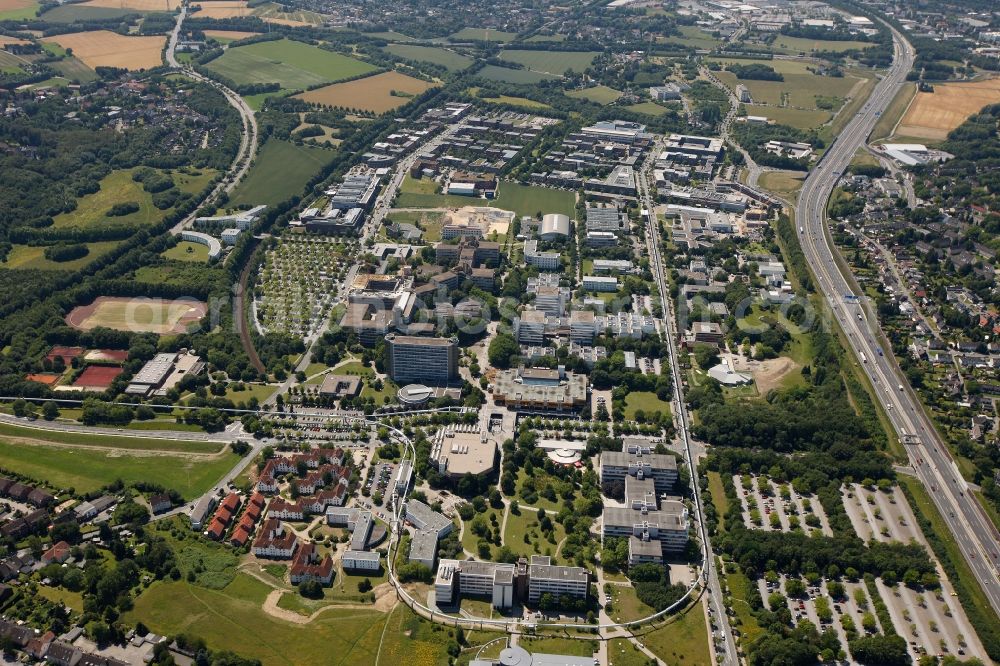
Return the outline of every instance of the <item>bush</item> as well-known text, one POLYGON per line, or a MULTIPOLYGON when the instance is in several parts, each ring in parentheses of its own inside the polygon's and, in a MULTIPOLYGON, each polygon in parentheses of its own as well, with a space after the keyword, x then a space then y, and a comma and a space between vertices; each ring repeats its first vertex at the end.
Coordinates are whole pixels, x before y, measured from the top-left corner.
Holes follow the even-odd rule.
POLYGON ((82 258, 89 254, 89 249, 86 245, 81 243, 75 244, 60 243, 52 246, 46 247, 43 254, 46 259, 56 262, 67 262, 82 258))
POLYGON ((139 203, 131 201, 115 204, 106 214, 107 217, 122 217, 139 211, 140 207, 139 203))

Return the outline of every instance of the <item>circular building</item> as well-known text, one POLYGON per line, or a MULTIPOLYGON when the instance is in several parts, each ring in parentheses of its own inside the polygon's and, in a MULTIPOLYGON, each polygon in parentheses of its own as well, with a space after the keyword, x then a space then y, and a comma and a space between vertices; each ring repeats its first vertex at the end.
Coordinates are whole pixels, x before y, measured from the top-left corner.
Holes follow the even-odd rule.
POLYGON ((397 397, 401 404, 413 406, 414 405, 420 405, 426 403, 435 394, 432 388, 419 384, 410 384, 400 388, 397 393, 397 397))
POLYGON ((539 230, 539 236, 542 240, 551 241, 563 239, 567 238, 570 233, 570 220, 568 216, 561 214, 548 214, 543 217, 539 230))

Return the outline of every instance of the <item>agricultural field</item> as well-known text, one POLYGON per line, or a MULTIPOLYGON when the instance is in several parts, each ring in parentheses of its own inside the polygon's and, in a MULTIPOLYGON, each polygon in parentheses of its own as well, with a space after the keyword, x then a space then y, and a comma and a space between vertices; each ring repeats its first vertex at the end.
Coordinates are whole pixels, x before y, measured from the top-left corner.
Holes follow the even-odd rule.
POLYGON ((295 195, 301 194, 306 182, 333 159, 334 152, 328 149, 312 146, 298 146, 292 143, 275 139, 271 139, 260 149, 248 174, 232 194, 230 201, 231 207, 243 204, 255 205, 262 204, 273 206, 295 195))
POLYGON ((499 42, 503 43, 512 41, 517 37, 516 33, 507 32, 480 28, 463 28, 463 29, 449 36, 448 39, 452 41, 458 41, 469 40, 495 42, 499 42))
POLYGON ((83 21, 115 19, 137 13, 133 10, 103 7, 86 7, 79 4, 63 4, 56 6, 43 14, 42 18, 47 22, 58 23, 70 23, 83 21))
POLYGON ((202 0, 197 3, 200 9, 192 14, 192 18, 201 18, 222 19, 246 16, 251 12, 248 9, 246 0, 202 0))
POLYGON ((187 499, 199 497, 215 484, 238 461, 238 456, 227 451, 217 454, 174 453, 169 448, 165 451, 110 448, 114 442, 106 448, 79 446, 62 446, 49 443, 42 445, 0 434, 0 467, 15 470, 27 476, 46 480, 58 487, 73 488, 79 493, 89 493, 120 479, 127 484, 144 481, 175 489, 187 499))
POLYGON ((189 241, 181 241, 175 246, 161 253, 163 257, 170 260, 177 261, 200 263, 204 263, 208 261, 208 248, 206 245, 189 241))
POLYGON ((442 66, 453 71, 460 71, 472 64, 473 59, 445 48, 408 44, 391 44, 386 46, 385 50, 401 58, 429 63, 442 66))
POLYGON ((45 39, 54 42, 64 49, 72 48, 74 56, 91 68, 102 66, 122 68, 135 71, 155 67, 162 64, 162 53, 166 40, 166 36, 125 36, 106 30, 51 35, 45 39))
POLYGON ((809 54, 822 51, 836 53, 841 53, 852 50, 862 50, 874 46, 872 42, 822 40, 794 37, 778 34, 771 48, 777 53, 796 55, 800 53, 809 54))
POLYGON ((299 42, 284 39, 276 41, 260 42, 227 50, 223 55, 207 64, 207 68, 239 85, 258 83, 278 83, 283 89, 300 90, 313 86, 356 76, 374 71, 376 67, 353 58, 299 42))
POLYGON ((0 72, 7 74, 16 74, 23 71, 23 66, 27 62, 18 56, 9 53, 5 51, 0 50, 0 72))
POLYGON ((170 333, 185 333, 203 319, 208 310, 206 303, 192 299, 165 300, 156 298, 130 297, 112 297, 100 296, 90 304, 75 307, 66 317, 66 321, 70 326, 82 330, 89 330, 99 327, 131 332, 148 332, 163 335, 170 333))
POLYGON ((79 4, 84 7, 96 7, 103 8, 124 9, 141 12, 173 12, 181 6, 181 0, 86 0, 79 4))
POLYGON ((897 128, 895 133, 900 136, 921 138, 933 141, 943 141, 951 130, 956 128, 985 106, 1000 102, 1000 78, 964 83, 946 83, 934 84, 934 92, 917 92, 897 128))
POLYGON ((220 30, 205 30, 204 33, 208 38, 214 39, 219 42, 224 44, 254 36, 261 33, 246 31, 220 30))
POLYGON ((546 73, 527 70, 518 70, 492 65, 485 65, 476 75, 477 77, 488 80, 505 82, 514 84, 531 85, 544 81, 560 77, 546 73))
POLYGON ((50 65, 69 80, 81 83, 88 83, 96 80, 97 76, 94 70, 75 57, 70 56, 54 62, 50 65))
MULTIPOLYGON (((55 215, 52 227, 58 229, 96 227, 108 225, 140 227, 159 223, 170 209, 160 210, 153 205, 152 195, 144 190, 142 183, 133 180, 134 169, 112 171, 101 182, 99 191, 80 198, 74 211, 55 215), (108 216, 109 211, 117 204, 135 203, 139 209, 124 215, 108 216)), ((206 169, 188 173, 177 171, 169 172, 178 188, 184 193, 197 193, 204 189, 216 174, 214 170, 206 169)))
POLYGON ((39 4, 36 0, 0 0, 0 20, 15 20, 26 19, 35 17, 39 4))
POLYGON ((348 265, 346 245, 326 237, 301 237, 288 236, 279 240, 276 247, 268 250, 256 280, 254 290, 255 295, 254 310, 258 322, 265 331, 286 333, 307 338, 316 331, 330 311, 337 289, 336 285, 343 278, 348 265))
POLYGON ((432 83, 403 74, 397 71, 391 71, 364 78, 342 83, 337 83, 300 94, 297 97, 311 103, 340 108, 347 108, 380 114, 394 109, 405 104, 413 97, 433 87, 432 83))
POLYGON ((806 130, 817 128, 829 121, 833 115, 829 112, 824 110, 807 110, 772 106, 746 105, 747 115, 761 116, 766 117, 776 123, 806 130))
POLYGON ((90 252, 85 256, 71 261, 59 262, 47 259, 44 255, 45 246, 14 245, 4 262, 0 263, 0 267, 10 269, 23 269, 53 271, 73 271, 82 269, 95 260, 111 251, 120 245, 122 241, 100 241, 86 244, 90 252))
POLYGON ((745 60, 735 61, 715 58, 714 61, 722 63, 723 67, 729 64, 761 64, 769 66, 784 76, 784 81, 740 80, 733 72, 723 71, 714 72, 719 79, 734 91, 737 85, 742 84, 749 90, 755 103, 773 106, 781 106, 809 110, 821 110, 819 105, 824 98, 837 98, 841 101, 835 104, 835 109, 842 105, 843 101, 862 80, 860 77, 848 75, 842 77, 820 76, 807 71, 810 63, 787 60, 745 60))
POLYGON ((621 97, 623 93, 612 88, 603 85, 599 85, 584 89, 569 91, 565 93, 568 97, 579 99, 585 99, 600 104, 606 105, 614 102, 621 97))
POLYGON ((503 50, 500 56, 502 60, 519 63, 531 71, 540 72, 561 77, 568 69, 581 74, 587 68, 599 54, 598 52, 565 52, 544 50, 540 51, 532 50, 503 50))

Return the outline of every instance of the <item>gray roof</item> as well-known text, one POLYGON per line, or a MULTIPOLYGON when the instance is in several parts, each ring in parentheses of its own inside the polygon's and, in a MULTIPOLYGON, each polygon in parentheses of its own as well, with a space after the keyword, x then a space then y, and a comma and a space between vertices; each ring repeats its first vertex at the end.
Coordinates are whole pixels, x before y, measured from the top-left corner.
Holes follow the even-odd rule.
POLYGON ((601 453, 601 466, 607 465, 623 467, 638 463, 647 463, 655 469, 660 469, 677 470, 677 461, 674 456, 665 454, 646 454, 640 455, 617 451, 606 451, 601 453))
POLYGON ((437 532, 430 530, 419 530, 412 537, 408 559, 411 560, 423 560, 433 562, 436 555, 438 539, 437 532))
POLYGON ((532 579, 560 580, 574 582, 587 582, 589 579, 589 573, 585 568, 577 567, 531 564, 529 574, 532 579))
POLYGON ((412 499, 407 501, 406 508, 406 518, 415 523, 419 522, 418 529, 432 529, 436 534, 449 525, 451 525, 451 520, 442 514, 434 511, 426 504, 420 500, 412 499))
POLYGON ((687 523, 682 511, 674 508, 677 503, 664 503, 662 510, 644 512, 628 508, 612 507, 605 507, 603 514, 604 526, 631 527, 638 524, 645 523, 658 525, 660 529, 669 530, 687 530, 687 523))

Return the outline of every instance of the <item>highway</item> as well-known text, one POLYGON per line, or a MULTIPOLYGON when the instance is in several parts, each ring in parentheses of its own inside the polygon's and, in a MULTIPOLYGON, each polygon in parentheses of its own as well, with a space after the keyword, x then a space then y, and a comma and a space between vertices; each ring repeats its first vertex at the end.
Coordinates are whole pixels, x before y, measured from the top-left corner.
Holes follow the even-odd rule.
POLYGON ((901 88, 914 60, 914 50, 902 35, 893 30, 895 56, 892 67, 876 87, 866 104, 843 130, 804 183, 798 199, 797 216, 801 245, 817 281, 817 287, 848 341, 884 406, 885 412, 906 448, 915 476, 922 482, 954 536, 955 541, 995 610, 1000 613, 1000 582, 997 575, 1000 535, 971 493, 949 453, 899 368, 878 327, 878 321, 866 298, 857 299, 853 278, 842 273, 836 258, 837 251, 825 226, 825 208, 841 173, 847 168, 857 149, 865 143, 879 117, 901 88))
MULTIPOLYGON (((694 515, 702 542, 703 554, 702 579, 708 589, 709 599, 709 611, 720 628, 724 647, 721 656, 721 665, 730 666, 739 662, 734 635, 729 623, 720 583, 715 566, 698 488, 696 458, 693 453, 690 437, 688 411, 682 392, 682 375, 678 360, 676 342, 678 338, 673 305, 666 282, 666 270, 662 259, 658 225, 653 208, 654 203, 648 183, 648 174, 659 152, 658 144, 651 149, 644 165, 636 174, 640 205, 646 210, 646 241, 652 270, 661 302, 665 335, 669 345, 670 365, 673 381, 673 411, 675 424, 691 474, 693 493, 694 515)), ((710 628, 710 640, 714 650, 719 651, 713 632, 710 628)))

